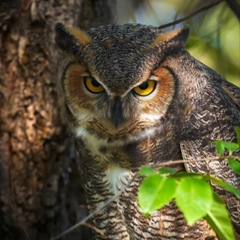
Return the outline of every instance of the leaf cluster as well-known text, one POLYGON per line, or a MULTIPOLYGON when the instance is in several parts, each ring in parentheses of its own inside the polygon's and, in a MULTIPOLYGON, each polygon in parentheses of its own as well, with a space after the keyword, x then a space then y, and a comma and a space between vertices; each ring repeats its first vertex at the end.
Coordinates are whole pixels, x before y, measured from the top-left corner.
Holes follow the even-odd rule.
POLYGON ((226 159, 231 168, 239 175, 240 175, 240 159, 238 156, 234 156, 233 152, 238 151, 240 151, 240 127, 234 127, 235 130, 237 138, 237 143, 233 142, 225 142, 221 140, 214 141, 213 144, 215 145, 217 153, 218 153, 220 159, 221 158, 226 159))

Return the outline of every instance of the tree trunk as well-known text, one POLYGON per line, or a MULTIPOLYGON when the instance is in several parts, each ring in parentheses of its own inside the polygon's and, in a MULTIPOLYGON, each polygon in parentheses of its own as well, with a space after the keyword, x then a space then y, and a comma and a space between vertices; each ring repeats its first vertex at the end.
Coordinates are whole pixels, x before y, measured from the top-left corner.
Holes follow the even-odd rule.
MULTIPOLYGON (((0 239, 7 240, 21 240, 25 239, 36 240, 46 240, 64 231, 87 215, 83 192, 78 177, 78 165, 75 159, 75 151, 70 139, 66 132, 64 123, 59 110, 55 83, 56 71, 56 55, 53 44, 55 23, 59 21, 72 25, 79 25, 83 28, 114 22, 113 15, 115 15, 115 1, 101 0, 96 1, 88 0, 71 0, 67 1, 59 0, 39 1, 21 0, 1 0, 0 7, 0 239)), ((90 239, 90 230, 86 228, 81 228, 62 238, 70 240, 90 239)))

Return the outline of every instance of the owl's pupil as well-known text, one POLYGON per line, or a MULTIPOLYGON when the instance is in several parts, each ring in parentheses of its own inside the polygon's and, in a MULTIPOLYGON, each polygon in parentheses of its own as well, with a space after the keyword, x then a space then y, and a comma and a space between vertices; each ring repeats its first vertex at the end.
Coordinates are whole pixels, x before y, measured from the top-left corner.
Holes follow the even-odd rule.
POLYGON ((99 82, 97 82, 93 77, 92 79, 92 85, 95 87, 99 87, 100 86, 99 82))
POLYGON ((140 85, 139 86, 140 89, 143 90, 147 89, 148 87, 148 82, 145 82, 140 85))

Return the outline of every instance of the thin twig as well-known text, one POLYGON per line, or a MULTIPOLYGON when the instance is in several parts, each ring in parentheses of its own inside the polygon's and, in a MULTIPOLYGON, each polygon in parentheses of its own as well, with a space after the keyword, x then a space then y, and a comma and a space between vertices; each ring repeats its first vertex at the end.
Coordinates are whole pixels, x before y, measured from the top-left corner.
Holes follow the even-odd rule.
POLYGON ((159 29, 163 29, 174 25, 182 22, 186 20, 199 13, 209 9, 215 6, 224 1, 225 0, 220 0, 216 2, 203 7, 199 9, 193 13, 183 18, 181 18, 175 21, 162 25, 159 27, 157 28, 159 29))
POLYGON ((228 155, 226 156, 219 156, 208 158, 191 159, 188 159, 170 160, 166 162, 156 163, 150 164, 151 167, 160 167, 172 165, 176 164, 185 163, 197 162, 210 161, 219 161, 226 160, 230 158, 234 159, 238 161, 240 161, 240 156, 228 155))
POLYGON ((82 224, 82 225, 87 227, 93 230, 98 233, 103 237, 107 237, 106 236, 102 231, 91 224, 87 223, 86 223, 82 224))
MULTIPOLYGON (((209 158, 193 159, 187 159, 171 160, 166 161, 168 162, 154 163, 149 165, 152 167, 159 167, 172 165, 176 164, 185 163, 197 162, 208 161, 217 161, 224 160, 230 157, 228 155, 226 158, 221 156, 221 157, 216 156, 216 157, 209 158)), ((236 157, 234 156, 234 158, 238 158, 236 157)))
POLYGON ((236 16, 238 19, 239 21, 240 19, 240 2, 237 0, 226 0, 227 3, 230 8, 236 16))

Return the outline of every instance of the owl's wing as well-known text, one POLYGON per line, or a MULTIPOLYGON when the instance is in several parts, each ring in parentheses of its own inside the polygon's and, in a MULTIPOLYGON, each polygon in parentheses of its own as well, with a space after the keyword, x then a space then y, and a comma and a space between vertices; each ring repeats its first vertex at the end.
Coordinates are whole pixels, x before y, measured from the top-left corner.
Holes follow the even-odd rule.
MULTIPOLYGON (((217 154, 214 147, 210 142, 211 140, 236 141, 234 129, 235 126, 240 126, 240 88, 233 85, 222 79, 213 79, 211 85, 203 91, 195 109, 187 119, 185 131, 188 133, 183 136, 180 142, 180 146, 183 159, 189 159, 194 160, 184 165, 187 171, 194 172, 207 173, 213 175, 226 181, 238 188, 240 188, 240 176, 236 175, 233 170, 229 166, 227 161, 197 161, 197 159, 210 158, 214 158, 217 154)), ((235 226, 236 234, 240 240, 240 200, 231 194, 215 186, 215 189, 225 202, 231 215, 234 226, 235 226)), ((240 150, 235 154, 240 156, 240 150)))
POLYGON ((221 87, 227 95, 231 98, 233 102, 235 102, 238 106, 240 109, 240 88, 232 84, 227 81, 224 81, 224 79, 221 83, 221 87))

